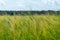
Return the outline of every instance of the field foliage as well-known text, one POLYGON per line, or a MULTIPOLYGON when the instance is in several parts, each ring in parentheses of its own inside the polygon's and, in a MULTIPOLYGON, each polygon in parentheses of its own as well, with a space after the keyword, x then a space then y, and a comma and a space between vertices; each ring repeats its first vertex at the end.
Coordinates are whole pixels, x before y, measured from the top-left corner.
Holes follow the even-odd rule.
POLYGON ((60 40, 60 18, 59 20, 60 16, 54 15, 33 15, 27 16, 29 15, 23 16, 19 16, 13 15, 15 16, 0 16, 0 40, 60 40))

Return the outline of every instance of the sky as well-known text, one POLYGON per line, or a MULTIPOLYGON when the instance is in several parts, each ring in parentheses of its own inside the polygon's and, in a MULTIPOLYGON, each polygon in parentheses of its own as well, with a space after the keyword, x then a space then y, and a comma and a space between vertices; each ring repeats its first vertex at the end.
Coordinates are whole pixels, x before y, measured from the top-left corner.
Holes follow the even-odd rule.
POLYGON ((0 0, 0 10, 60 10, 60 0, 0 0))

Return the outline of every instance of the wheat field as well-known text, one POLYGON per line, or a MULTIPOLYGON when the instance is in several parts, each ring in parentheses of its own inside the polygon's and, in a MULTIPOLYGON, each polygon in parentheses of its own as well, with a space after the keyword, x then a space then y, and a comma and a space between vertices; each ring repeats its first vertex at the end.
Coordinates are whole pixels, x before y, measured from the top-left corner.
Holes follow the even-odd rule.
POLYGON ((29 15, 23 16, 19 16, 13 15, 15 16, 0 16, 0 40, 60 40, 60 18, 59 20, 60 16, 54 15, 33 15, 27 16, 29 15))

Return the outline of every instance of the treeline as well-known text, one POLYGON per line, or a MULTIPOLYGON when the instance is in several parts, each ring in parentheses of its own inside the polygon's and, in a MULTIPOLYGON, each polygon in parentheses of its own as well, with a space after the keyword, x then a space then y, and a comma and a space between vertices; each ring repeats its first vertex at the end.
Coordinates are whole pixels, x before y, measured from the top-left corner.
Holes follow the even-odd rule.
POLYGON ((0 11, 0 15, 33 15, 37 14, 38 15, 43 15, 41 14, 45 15, 49 14, 50 15, 60 15, 60 11, 54 11, 50 10, 46 11, 42 10, 44 11, 0 11))

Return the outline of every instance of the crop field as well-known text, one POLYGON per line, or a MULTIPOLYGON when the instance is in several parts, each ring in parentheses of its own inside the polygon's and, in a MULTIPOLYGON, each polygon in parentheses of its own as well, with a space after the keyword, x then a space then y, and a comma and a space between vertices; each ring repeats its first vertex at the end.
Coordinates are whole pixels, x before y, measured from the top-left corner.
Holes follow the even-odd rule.
POLYGON ((15 16, 10 16, 6 15, 8 16, 4 15, 6 16, 0 16, 0 40, 60 40, 60 16, 58 15, 59 16, 55 15, 31 15, 27 16, 29 15, 23 16, 19 16, 13 15, 15 16))

